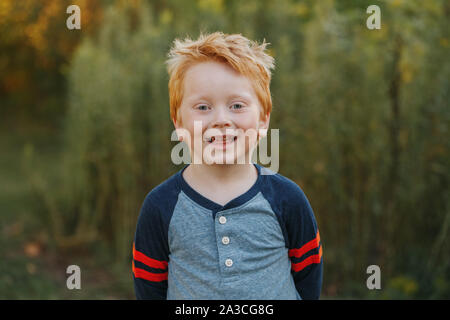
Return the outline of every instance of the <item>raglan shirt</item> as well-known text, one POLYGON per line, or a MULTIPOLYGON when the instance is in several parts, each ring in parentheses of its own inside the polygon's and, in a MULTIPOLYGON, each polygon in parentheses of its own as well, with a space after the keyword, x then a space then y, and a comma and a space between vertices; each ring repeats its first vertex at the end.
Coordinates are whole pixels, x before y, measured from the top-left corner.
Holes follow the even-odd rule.
POLYGON ((255 163, 258 174, 257 180, 249 190, 222 206, 201 195, 184 180, 182 174, 188 165, 149 192, 143 203, 138 219, 133 246, 132 268, 136 299, 201 300, 213 299, 220 300, 256 299, 261 300, 319 299, 322 283, 323 259, 319 231, 312 209, 306 196, 296 183, 255 163))

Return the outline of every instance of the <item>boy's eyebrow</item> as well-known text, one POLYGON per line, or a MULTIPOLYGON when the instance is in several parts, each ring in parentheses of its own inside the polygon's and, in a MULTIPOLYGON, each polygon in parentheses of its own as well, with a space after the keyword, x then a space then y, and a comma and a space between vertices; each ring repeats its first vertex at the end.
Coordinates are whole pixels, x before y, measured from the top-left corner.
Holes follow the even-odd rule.
POLYGON ((186 99, 189 101, 204 100, 208 100, 208 96, 204 95, 193 95, 195 96, 191 96, 186 99))
MULTIPOLYGON (((237 94, 232 94, 228 96, 228 99, 234 99, 238 98, 243 99, 249 101, 253 98, 252 97, 250 94, 244 93, 241 93, 237 94)), ((189 96, 187 100, 189 101, 204 100, 208 100, 211 98, 207 95, 199 94, 201 95, 195 95, 190 97, 189 96)))
POLYGON ((245 100, 251 100, 252 98, 253 97, 249 94, 245 93, 238 93, 240 94, 236 94, 230 95, 231 100, 232 99, 239 98, 241 98, 245 100))

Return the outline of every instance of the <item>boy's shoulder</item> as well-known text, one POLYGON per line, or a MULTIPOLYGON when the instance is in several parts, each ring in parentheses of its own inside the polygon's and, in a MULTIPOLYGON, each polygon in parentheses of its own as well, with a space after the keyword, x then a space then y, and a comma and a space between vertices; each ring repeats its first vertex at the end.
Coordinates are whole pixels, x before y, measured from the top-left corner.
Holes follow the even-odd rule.
POLYGON ((279 173, 276 173, 267 168, 261 167, 261 174, 264 180, 263 188, 266 193, 270 194, 280 201, 303 201, 307 200, 305 195, 303 191, 299 185, 291 179, 279 173))
POLYGON ((263 180, 262 187, 262 193, 265 199, 268 201, 275 213, 285 221, 290 221, 291 219, 304 218, 312 218, 314 214, 309 201, 307 197, 299 185, 291 179, 281 174, 268 171, 266 171, 266 175, 262 175, 263 180))
POLYGON ((148 192, 144 200, 143 208, 161 208, 163 209, 169 207, 176 202, 178 195, 180 190, 178 180, 177 181, 179 172, 177 172, 156 186, 148 192))

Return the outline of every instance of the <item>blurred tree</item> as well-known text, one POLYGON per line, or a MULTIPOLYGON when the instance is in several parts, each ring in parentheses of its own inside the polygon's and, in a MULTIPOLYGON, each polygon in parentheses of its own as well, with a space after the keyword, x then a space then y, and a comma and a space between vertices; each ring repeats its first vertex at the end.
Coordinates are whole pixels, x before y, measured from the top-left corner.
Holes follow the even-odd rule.
POLYGON ((31 126, 38 121, 44 125, 55 125, 65 111, 64 98, 66 94, 65 87, 65 69, 68 65, 73 52, 77 46, 82 34, 91 34, 101 22, 102 14, 102 1, 70 0, 57 1, 47 0, 38 1, 30 0, 19 1, 9 0, 1 0, 0 7, 0 103, 1 120, 4 126, 8 121, 26 126, 31 126), (82 31, 72 31, 67 29, 66 24, 67 14, 66 9, 71 3, 79 6, 82 12, 81 17, 82 31))
POLYGON ((48 218, 57 243, 62 246, 75 246, 101 240, 110 245, 119 260, 129 256, 138 211, 149 187, 148 183, 167 176, 170 151, 166 138, 170 133, 168 123, 160 120, 168 117, 168 104, 167 85, 162 81, 166 76, 164 57, 169 45, 160 41, 167 38, 163 30, 154 23, 147 6, 137 14, 134 7, 120 3, 108 9, 97 40, 86 38, 75 54, 69 79, 69 111, 66 123, 64 160, 63 164, 65 187, 56 198, 58 202, 48 218), (139 20, 130 20, 133 16, 139 20))
MULTIPOLYGON (((366 267, 372 264, 378 264, 389 288, 382 297, 449 297, 450 261, 445 249, 450 227, 448 109, 450 72, 448 23, 449 3, 442 0, 426 1, 378 1, 382 14, 380 30, 368 30, 366 8, 372 1, 240 1, 201 0, 197 1, 166 0, 154 1, 134 0, 98 6, 106 14, 98 33, 85 36, 73 57, 68 75, 68 111, 65 128, 61 181, 39 189, 47 206, 39 212, 46 220, 57 244, 62 247, 101 240, 110 246, 118 260, 128 263, 136 219, 145 194, 178 169, 170 161, 170 135, 172 127, 169 117, 167 86, 168 79, 164 63, 169 48, 174 38, 197 37, 201 31, 239 32, 251 39, 270 42, 269 52, 277 59, 272 85, 273 107, 271 128, 280 128, 280 172, 298 183, 309 198, 316 215, 324 247, 325 274, 324 294, 344 296, 372 296, 365 287, 366 267)), ((13 83, 19 76, 4 80, 13 83)))

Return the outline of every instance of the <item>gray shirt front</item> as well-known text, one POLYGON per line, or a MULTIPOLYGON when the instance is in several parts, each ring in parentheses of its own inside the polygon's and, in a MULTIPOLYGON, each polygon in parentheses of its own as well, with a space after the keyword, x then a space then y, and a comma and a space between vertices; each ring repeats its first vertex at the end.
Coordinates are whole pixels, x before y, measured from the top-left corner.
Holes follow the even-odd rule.
POLYGON ((258 180, 248 191, 223 206, 204 197, 188 185, 182 176, 183 169, 150 192, 145 199, 138 221, 133 250, 133 273, 137 299, 259 299, 263 300, 280 299, 286 300, 307 298, 312 299, 319 297, 322 280, 322 250, 317 225, 311 208, 304 194, 294 182, 278 174, 267 175, 261 174, 263 167, 254 164, 258 171, 258 180))

